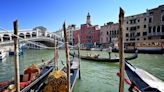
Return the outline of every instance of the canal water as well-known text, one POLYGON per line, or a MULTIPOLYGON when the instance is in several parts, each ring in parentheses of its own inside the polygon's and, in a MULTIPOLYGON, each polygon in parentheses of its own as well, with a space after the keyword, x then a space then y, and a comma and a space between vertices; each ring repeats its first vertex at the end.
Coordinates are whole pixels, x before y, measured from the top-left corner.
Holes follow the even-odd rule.
MULTIPOLYGON (((98 62, 89 61, 85 60, 81 60, 81 78, 80 80, 78 79, 75 85, 74 92, 118 92, 119 80, 119 79, 116 75, 116 74, 119 70, 118 63, 98 62)), ((139 56, 137 59, 129 61, 135 66, 141 68, 145 70, 159 78, 164 81, 164 55, 150 54, 139 54, 139 56)), ((25 51, 24 55, 20 56, 20 73, 23 73, 24 68, 25 68, 31 64, 34 63, 38 65, 41 63, 42 59, 46 61, 47 60, 51 59, 54 55, 54 54, 53 50, 25 50, 25 51)), ((5 61, 0 61, 0 82, 5 81, 9 79, 12 79, 14 75, 14 57, 12 56, 8 56, 5 61)), ((83 55, 87 55, 85 54, 90 53, 93 55, 100 53, 100 57, 108 57, 108 53, 99 51, 81 51, 82 56, 83 55)), ((60 66, 62 66, 62 63, 61 65, 60 61, 64 61, 65 64, 65 51, 63 50, 59 50, 59 62, 60 66)), ((112 57, 114 57, 118 56, 118 53, 112 53, 112 57)), ((129 86, 125 84, 125 92, 128 92, 128 90, 127 90, 129 86)), ((126 56, 130 56, 133 54, 126 54, 126 56)))

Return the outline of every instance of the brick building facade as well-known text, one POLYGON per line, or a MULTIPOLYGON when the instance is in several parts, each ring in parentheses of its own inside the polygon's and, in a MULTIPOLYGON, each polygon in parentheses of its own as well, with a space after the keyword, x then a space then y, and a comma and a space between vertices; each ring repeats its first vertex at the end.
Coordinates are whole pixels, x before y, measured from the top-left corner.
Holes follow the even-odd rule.
POLYGON ((82 46, 85 47, 90 48, 95 46, 95 44, 99 44, 100 43, 99 39, 100 41, 100 33, 99 26, 97 25, 93 25, 95 26, 91 25, 90 15, 88 12, 86 24, 82 24, 80 30, 80 38, 82 46))

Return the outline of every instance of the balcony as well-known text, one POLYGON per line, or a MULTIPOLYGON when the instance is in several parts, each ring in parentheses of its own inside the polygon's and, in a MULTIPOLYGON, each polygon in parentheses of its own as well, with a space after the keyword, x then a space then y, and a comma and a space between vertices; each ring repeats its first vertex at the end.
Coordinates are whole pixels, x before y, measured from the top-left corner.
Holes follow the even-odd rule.
POLYGON ((155 36, 160 36, 164 35, 164 32, 158 32, 154 33, 148 33, 149 38, 150 37, 155 36))

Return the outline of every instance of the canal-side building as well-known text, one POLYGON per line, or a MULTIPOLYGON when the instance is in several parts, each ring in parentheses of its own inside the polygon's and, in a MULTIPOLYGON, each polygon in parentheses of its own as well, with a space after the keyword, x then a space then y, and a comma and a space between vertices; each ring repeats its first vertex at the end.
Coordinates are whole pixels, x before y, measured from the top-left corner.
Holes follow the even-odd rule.
POLYGON ((127 42, 134 41, 141 41, 146 40, 148 39, 147 35, 148 27, 148 17, 147 13, 141 13, 143 14, 139 14, 125 17, 124 24, 125 35, 124 39, 125 38, 124 40, 127 42))
POLYGON ((102 27, 101 25, 100 32, 100 41, 101 47, 106 48, 108 48, 109 46, 113 46, 112 47, 116 45, 117 43, 118 45, 118 39, 119 31, 119 27, 118 23, 108 22, 108 23, 103 25, 102 27))
POLYGON ((64 33, 62 29, 60 29, 52 33, 55 35, 56 35, 58 39, 56 40, 64 41, 63 37, 64 39, 64 33))
POLYGON ((92 25, 91 22, 90 17, 91 17, 89 13, 88 13, 86 21, 86 23, 81 25, 80 32, 80 37, 81 43, 83 46, 84 47, 90 48, 96 46, 98 43, 99 45, 100 40, 99 42, 100 36, 100 30, 98 25, 92 25))
POLYGON ((148 18, 148 22, 149 20, 148 24, 148 28, 149 28, 148 32, 147 36, 148 34, 148 40, 155 40, 164 39, 164 5, 162 5, 158 7, 153 9, 147 10, 147 14, 149 15, 148 18))
POLYGON ((71 24, 73 25, 69 25, 67 28, 67 38, 70 45, 73 45, 73 32, 79 29, 75 26, 77 25, 71 24))
POLYGON ((78 34, 80 37, 79 31, 80 33, 80 30, 77 30, 73 31, 73 45, 76 45, 78 42, 78 34))
POLYGON ((151 9, 147 9, 146 12, 139 14, 134 15, 125 17, 124 23, 125 37, 125 47, 130 45, 131 46, 135 46, 135 48, 141 48, 156 49, 160 49, 164 47, 164 5, 161 5, 156 8, 151 9))

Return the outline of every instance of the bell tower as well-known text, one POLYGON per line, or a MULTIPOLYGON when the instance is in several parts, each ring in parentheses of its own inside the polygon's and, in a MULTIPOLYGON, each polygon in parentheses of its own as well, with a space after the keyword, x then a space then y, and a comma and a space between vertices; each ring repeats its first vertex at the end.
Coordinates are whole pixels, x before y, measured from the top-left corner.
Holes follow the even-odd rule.
POLYGON ((90 16, 89 12, 88 12, 86 24, 91 24, 90 17, 90 16))

